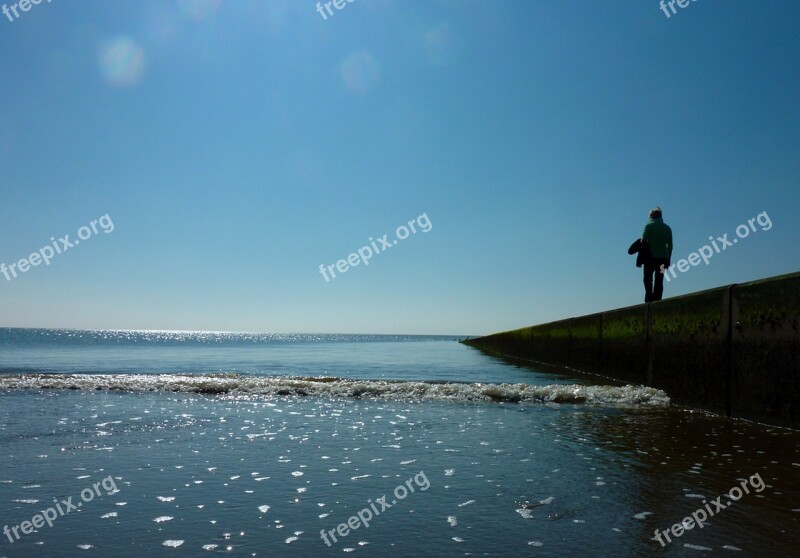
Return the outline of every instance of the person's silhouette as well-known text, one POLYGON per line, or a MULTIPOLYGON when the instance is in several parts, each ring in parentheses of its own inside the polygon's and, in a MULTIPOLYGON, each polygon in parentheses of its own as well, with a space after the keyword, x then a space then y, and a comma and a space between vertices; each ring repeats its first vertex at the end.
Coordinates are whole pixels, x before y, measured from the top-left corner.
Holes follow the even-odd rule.
POLYGON ((642 244, 648 248, 649 256, 643 264, 644 274, 645 302, 662 300, 664 272, 670 267, 673 247, 672 229, 663 221, 662 210, 659 206, 650 211, 650 220, 645 226, 642 236, 642 244))

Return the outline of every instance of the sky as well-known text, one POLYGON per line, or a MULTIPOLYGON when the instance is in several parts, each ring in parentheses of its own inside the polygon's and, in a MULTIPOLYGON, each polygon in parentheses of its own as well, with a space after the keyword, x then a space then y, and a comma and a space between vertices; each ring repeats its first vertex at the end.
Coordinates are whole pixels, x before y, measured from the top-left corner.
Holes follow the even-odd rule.
POLYGON ((661 206, 674 235, 673 264, 727 233, 731 245, 665 283, 665 297, 800 271, 800 33, 800 1, 700 0, 661 9, 658 0, 356 0, 326 7, 310 0, 45 0, 24 10, 8 0, 0 19, 0 259, 0 327, 18 327, 478 335, 642 303, 642 276, 627 248, 641 233, 652 207, 661 206))

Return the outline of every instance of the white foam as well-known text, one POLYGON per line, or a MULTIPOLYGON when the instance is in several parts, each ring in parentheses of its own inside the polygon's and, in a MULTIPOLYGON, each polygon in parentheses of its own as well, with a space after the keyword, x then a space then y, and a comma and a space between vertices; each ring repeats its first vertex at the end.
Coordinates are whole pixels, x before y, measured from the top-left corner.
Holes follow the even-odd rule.
POLYGON ((666 407, 671 401, 663 391, 654 388, 630 385, 622 386, 590 385, 475 384, 413 381, 358 380, 323 377, 317 378, 277 376, 251 376, 235 374, 14 374, 0 376, 0 389, 108 390, 138 392, 182 392, 223 395, 315 396, 353 398, 374 398, 396 400, 452 400, 456 401, 535 402, 633 407, 642 406, 666 407))

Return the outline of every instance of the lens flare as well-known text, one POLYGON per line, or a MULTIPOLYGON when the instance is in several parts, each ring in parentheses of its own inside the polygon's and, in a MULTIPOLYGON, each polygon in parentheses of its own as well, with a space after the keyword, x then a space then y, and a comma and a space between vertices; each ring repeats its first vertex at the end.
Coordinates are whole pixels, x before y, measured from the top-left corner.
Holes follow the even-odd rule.
POLYGON ((206 19, 213 15, 219 8, 221 4, 221 0, 178 0, 178 5, 183 14, 196 21, 201 21, 206 19))
POLYGON ((365 50, 350 53, 341 63, 341 73, 345 86, 350 92, 358 94, 366 94, 376 85, 379 79, 379 68, 373 57, 365 50))
POLYGON ((131 39, 126 37, 119 37, 106 43, 100 48, 99 61, 101 71, 106 82, 113 86, 120 87, 134 86, 140 82, 144 74, 145 68, 145 58, 143 49, 131 39))
POLYGON ((431 30, 426 33, 424 39, 424 47, 429 61, 436 66, 447 66, 455 62, 460 58, 463 47, 462 41, 460 35, 448 24, 442 24, 431 30))

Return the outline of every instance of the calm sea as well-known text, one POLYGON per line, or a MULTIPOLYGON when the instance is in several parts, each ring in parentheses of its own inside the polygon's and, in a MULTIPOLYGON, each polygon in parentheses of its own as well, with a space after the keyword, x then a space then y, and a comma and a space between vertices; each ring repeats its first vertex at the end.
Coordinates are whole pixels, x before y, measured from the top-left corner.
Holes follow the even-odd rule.
POLYGON ((0 529, 0 557, 101 556, 400 556, 770 556, 795 554, 800 540, 800 433, 671 407, 665 393, 641 386, 621 386, 597 377, 547 371, 491 357, 457 343, 455 337, 96 331, 0 329, 0 529), (677 524, 702 512, 709 517, 687 529, 677 524))

